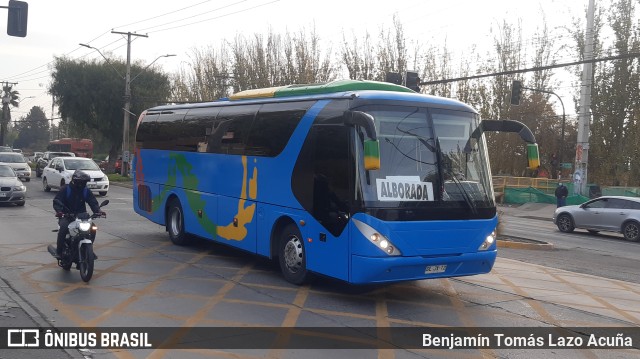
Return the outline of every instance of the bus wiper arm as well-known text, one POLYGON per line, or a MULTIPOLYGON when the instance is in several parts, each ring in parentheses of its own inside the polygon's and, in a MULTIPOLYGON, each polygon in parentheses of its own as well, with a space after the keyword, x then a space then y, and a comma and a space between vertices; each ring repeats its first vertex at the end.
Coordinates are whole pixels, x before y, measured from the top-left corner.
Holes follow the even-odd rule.
POLYGON ((436 152, 438 157, 438 161, 441 165, 441 169, 446 171, 447 175, 451 177, 453 182, 457 187, 462 195, 463 198, 471 210, 473 214, 477 214, 477 209, 470 195, 466 190, 462 184, 456 177, 455 173, 452 172, 449 167, 444 165, 441 160, 443 158, 441 150, 440 143, 438 138, 435 139, 436 148, 436 152))

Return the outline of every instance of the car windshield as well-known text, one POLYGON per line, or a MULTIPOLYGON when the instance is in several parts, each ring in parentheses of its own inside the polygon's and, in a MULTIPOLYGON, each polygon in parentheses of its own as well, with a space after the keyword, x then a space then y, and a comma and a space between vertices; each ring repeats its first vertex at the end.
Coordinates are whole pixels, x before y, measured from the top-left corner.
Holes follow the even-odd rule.
POLYGON ((68 170, 100 170, 100 168, 96 165, 94 161, 89 159, 64 159, 65 167, 68 170))
POLYGON ((25 163, 26 161, 21 153, 12 153, 6 152, 8 153, 0 153, 0 162, 9 163, 25 163))
POLYGON ((16 177, 16 175, 12 168, 7 166, 0 166, 0 177, 16 177))

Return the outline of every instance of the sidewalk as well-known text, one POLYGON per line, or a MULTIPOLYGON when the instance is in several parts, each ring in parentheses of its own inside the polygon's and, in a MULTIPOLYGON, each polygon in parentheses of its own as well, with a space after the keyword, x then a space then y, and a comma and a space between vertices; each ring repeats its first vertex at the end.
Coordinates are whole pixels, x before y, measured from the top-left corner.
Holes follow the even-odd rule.
MULTIPOLYGON (((22 328, 52 328, 51 324, 42 317, 38 311, 34 308, 9 286, 5 280, 0 277, 0 327, 13 329, 22 328)), ((49 349, 45 350, 33 349, 8 349, 1 352, 0 358, 40 358, 44 359, 55 358, 83 358, 77 350, 49 349)))

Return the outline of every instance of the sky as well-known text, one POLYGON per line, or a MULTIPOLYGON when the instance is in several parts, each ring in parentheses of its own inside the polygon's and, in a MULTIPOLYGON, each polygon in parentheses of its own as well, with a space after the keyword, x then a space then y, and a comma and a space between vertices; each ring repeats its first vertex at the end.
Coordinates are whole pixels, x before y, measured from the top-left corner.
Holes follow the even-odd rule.
MULTIPOLYGON (((18 108, 12 109, 12 118, 17 119, 26 115, 33 106, 41 106, 49 119, 52 115, 52 97, 48 94, 51 66, 55 57, 65 56, 75 59, 100 59, 101 55, 96 51, 78 45, 82 43, 98 48, 108 58, 126 59, 126 36, 110 33, 114 31, 144 34, 149 37, 136 37, 131 46, 132 61, 153 62, 167 72, 175 72, 190 61, 190 55, 194 50, 208 47, 219 48, 223 41, 232 39, 238 35, 250 36, 272 30, 277 33, 292 32, 315 27, 323 43, 339 49, 343 33, 348 35, 374 34, 382 27, 391 28, 394 14, 401 21, 407 38, 438 46, 445 44, 456 53, 468 53, 472 46, 489 51, 496 27, 506 20, 512 24, 522 23, 525 41, 531 39, 535 28, 541 26, 544 16, 554 35, 570 40, 567 33, 558 28, 570 25, 572 17, 583 17, 588 0, 449 0, 443 1, 421 0, 354 0, 350 1, 334 0, 313 1, 302 0, 184 0, 179 2, 162 0, 110 0, 106 1, 76 0, 24 0, 29 4, 28 33, 24 38, 6 36, 6 9, 0 9, 0 82, 15 82, 14 89, 19 91, 22 99, 18 108), (177 56, 157 59, 164 54, 174 54, 177 56)), ((572 102, 569 85, 561 94, 566 105, 570 107, 572 102)), ((567 52, 561 62, 575 61, 575 56, 567 52)), ((9 0, 0 0, 0 5, 6 6, 9 0)), ((58 117, 57 109, 53 108, 53 118, 58 117)), ((567 108, 567 115, 574 113, 573 108, 567 108)))

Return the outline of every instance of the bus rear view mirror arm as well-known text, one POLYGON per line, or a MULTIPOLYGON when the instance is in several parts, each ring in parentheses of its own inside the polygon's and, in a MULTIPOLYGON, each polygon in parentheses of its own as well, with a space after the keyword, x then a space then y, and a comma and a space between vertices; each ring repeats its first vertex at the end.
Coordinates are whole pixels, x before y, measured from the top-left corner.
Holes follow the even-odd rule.
POLYGON ((375 122, 373 116, 364 112, 358 111, 344 111, 344 123, 347 125, 358 125, 364 128, 368 137, 372 140, 377 140, 377 136, 375 126, 375 122))
POLYGON ((479 139, 483 132, 509 132, 518 133, 521 138, 526 142, 532 144, 536 143, 535 137, 529 128, 524 123, 513 120, 483 120, 478 127, 474 130, 466 144, 464 151, 466 153, 471 153, 471 139, 479 139))

